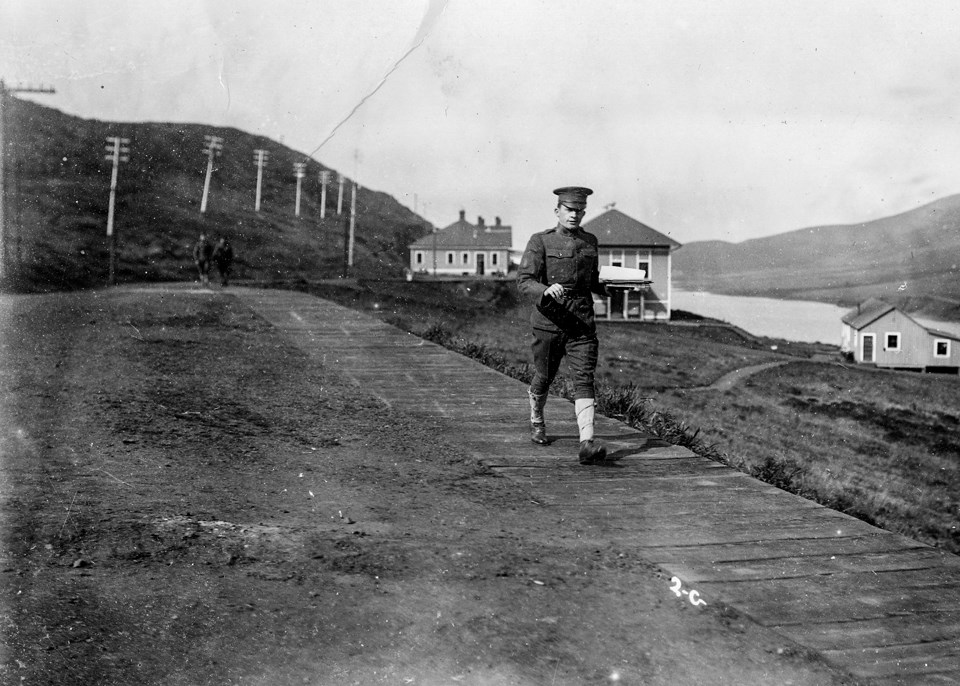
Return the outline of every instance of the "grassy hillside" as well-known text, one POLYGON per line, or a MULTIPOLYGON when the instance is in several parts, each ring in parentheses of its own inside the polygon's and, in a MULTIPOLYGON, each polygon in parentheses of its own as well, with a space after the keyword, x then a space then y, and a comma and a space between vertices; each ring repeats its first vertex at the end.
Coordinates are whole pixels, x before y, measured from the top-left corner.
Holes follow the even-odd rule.
POLYGON ((960 196, 956 194, 906 213, 861 224, 813 227, 735 244, 717 241, 688 243, 676 252, 674 258, 674 280, 680 287, 728 294, 807 299, 851 305, 870 297, 880 297, 904 307, 907 311, 950 320, 960 319, 960 196))
MULTIPOLYGON (((199 233, 230 236, 237 254, 236 277, 262 280, 297 278, 314 279, 339 275, 343 269, 350 197, 348 184, 345 188, 342 216, 337 215, 337 183, 329 185, 325 220, 319 220, 319 171, 328 168, 274 141, 234 129, 195 124, 119 123, 80 119, 28 101, 7 98, 6 212, 10 270, 4 287, 19 290, 67 289, 107 283, 110 247, 106 234, 111 165, 105 158, 106 136, 129 137, 130 159, 120 167, 115 213, 119 282, 193 278, 192 245, 199 233), (199 212, 207 161, 204 151, 204 134, 223 137, 223 154, 216 159, 206 214, 199 212), (256 167, 254 149, 269 150, 263 181, 261 213, 255 212, 256 167), (307 161, 299 217, 295 216, 296 183, 292 163, 307 161)), ((429 231, 431 225, 386 194, 363 188, 358 193, 354 264, 356 274, 401 274, 407 260, 406 245, 429 231)))

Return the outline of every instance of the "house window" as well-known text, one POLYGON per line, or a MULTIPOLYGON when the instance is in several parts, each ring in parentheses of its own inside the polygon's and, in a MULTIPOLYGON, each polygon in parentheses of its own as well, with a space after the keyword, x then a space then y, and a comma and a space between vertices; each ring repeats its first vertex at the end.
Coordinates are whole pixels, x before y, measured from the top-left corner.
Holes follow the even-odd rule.
POLYGON ((425 253, 417 251, 415 255, 415 261, 417 265, 422 265, 424 262, 424 254, 425 253))
POLYGON ((600 264, 604 264, 604 259, 606 260, 605 264, 610 266, 621 267, 624 265, 624 251, 609 250, 601 254, 600 264))
POLYGON ((469 262, 469 253, 465 252, 463 253, 462 254, 462 264, 466 266, 469 262))
POLYGON ((899 332, 887 332, 884 337, 885 343, 885 350, 890 351, 900 351, 900 336, 899 332))
POLYGON ((491 253, 490 257, 491 261, 491 265, 494 266, 498 265, 498 253, 491 253))
POLYGON ((641 260, 638 263, 637 269, 641 270, 645 273, 645 278, 650 279, 650 271, 649 262, 641 260))
POLYGON ((934 339, 934 357, 943 358, 950 357, 950 341, 946 339, 934 339))
POLYGON ((454 253, 450 252, 448 252, 446 257, 447 259, 446 260, 448 265, 453 265, 454 263, 454 253))

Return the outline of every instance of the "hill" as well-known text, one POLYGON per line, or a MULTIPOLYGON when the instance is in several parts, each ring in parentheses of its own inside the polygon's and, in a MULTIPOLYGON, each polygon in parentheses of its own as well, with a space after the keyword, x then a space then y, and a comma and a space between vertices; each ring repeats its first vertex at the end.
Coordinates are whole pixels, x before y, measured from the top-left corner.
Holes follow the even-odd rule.
MULTIPOLYGON (((82 119, 32 102, 8 97, 6 111, 6 227, 8 254, 5 288, 23 291, 69 289, 107 283, 109 271, 109 241, 106 230, 112 164, 104 159, 107 136, 130 138, 129 162, 120 165, 116 198, 117 278, 119 282, 179 280, 193 277, 192 246, 199 233, 229 236, 237 252, 236 278, 262 280, 336 277, 344 271, 350 200, 349 183, 345 187, 341 214, 337 216, 338 188, 334 171, 327 195, 325 219, 320 221, 320 171, 331 169, 273 140, 234 129, 197 124, 121 123, 82 119), (206 213, 199 213, 206 169, 205 134, 224 138, 222 155, 215 160, 206 213), (256 167, 253 150, 260 148, 270 152, 263 175, 261 212, 255 212, 256 167), (295 162, 306 162, 299 217, 295 216, 296 196, 295 162)), ((430 224, 386 194, 361 187, 357 195, 354 257, 355 275, 400 274, 407 263, 406 245, 431 230, 430 224)))
POLYGON ((960 195, 952 195, 911 211, 878 220, 856 224, 812 227, 735 244, 721 241, 707 241, 687 243, 674 254, 674 283, 681 288, 727 294, 815 300, 851 306, 869 297, 881 297, 911 312, 960 321, 960 195))

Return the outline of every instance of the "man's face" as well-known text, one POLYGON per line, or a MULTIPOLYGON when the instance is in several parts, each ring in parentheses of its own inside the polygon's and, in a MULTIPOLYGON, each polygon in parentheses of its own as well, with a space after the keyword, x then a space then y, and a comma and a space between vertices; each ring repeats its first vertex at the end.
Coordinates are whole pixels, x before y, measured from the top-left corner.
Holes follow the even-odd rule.
POLYGON ((568 207, 561 202, 555 210, 560 225, 565 228, 573 230, 579 227, 586 209, 578 209, 568 207))

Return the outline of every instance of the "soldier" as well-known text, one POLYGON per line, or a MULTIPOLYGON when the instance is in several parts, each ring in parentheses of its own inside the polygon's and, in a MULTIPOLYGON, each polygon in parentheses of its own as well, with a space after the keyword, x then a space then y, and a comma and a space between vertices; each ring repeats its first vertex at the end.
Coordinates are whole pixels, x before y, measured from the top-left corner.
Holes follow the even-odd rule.
POLYGON ((204 233, 201 233, 193 249, 193 256, 198 270, 200 281, 202 285, 208 285, 213 247, 204 233))
POLYGON ((212 257, 217 267, 222 286, 227 287, 234 256, 232 247, 229 241, 226 237, 221 237, 214 249, 212 257))
POLYGON ((528 392, 530 403, 531 441, 543 445, 548 444, 543 412, 550 386, 564 357, 573 376, 575 409, 579 432, 579 460, 583 465, 604 462, 607 450, 594 439, 595 394, 594 379, 598 356, 598 347, 592 293, 606 295, 606 291, 599 281, 598 238, 580 228, 591 189, 582 187, 562 187, 553 191, 558 197, 555 213, 558 219, 557 226, 532 236, 527 245, 518 272, 518 288, 522 297, 535 306, 531 314, 533 336, 532 349, 535 373, 528 392))

